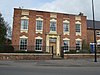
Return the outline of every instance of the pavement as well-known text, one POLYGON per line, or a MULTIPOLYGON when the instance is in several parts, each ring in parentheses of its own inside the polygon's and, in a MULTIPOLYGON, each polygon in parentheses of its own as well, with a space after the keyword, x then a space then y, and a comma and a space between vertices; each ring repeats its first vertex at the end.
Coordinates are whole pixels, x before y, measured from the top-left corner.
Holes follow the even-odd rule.
POLYGON ((94 63, 94 59, 69 59, 63 60, 65 59, 57 60, 9 60, 11 61, 6 60, 2 61, 0 59, 0 67, 4 67, 6 66, 10 67, 8 66, 12 67, 17 66, 22 67, 20 66, 25 67, 29 67, 38 66, 36 67, 41 66, 55 67, 100 67, 100 58, 98 58, 96 63, 95 61, 94 63))

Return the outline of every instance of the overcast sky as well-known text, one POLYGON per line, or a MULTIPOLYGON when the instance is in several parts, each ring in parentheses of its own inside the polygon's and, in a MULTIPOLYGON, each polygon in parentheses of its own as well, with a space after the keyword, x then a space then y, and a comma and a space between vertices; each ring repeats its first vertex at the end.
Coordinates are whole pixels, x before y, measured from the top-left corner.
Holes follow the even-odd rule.
MULTIPOLYGON (((92 11, 91 4, 92 0, 1 0, 0 3, 0 11, 2 14, 5 20, 12 26, 13 18, 13 9, 15 8, 22 7, 26 9, 35 9, 47 11, 60 12, 62 12, 72 14, 79 14, 79 12, 83 12, 84 14, 85 15, 86 15, 88 19, 92 19, 92 11)), ((95 10, 95 19, 100 21, 100 9, 99 11, 100 7, 100 0, 94 0, 95 10)))

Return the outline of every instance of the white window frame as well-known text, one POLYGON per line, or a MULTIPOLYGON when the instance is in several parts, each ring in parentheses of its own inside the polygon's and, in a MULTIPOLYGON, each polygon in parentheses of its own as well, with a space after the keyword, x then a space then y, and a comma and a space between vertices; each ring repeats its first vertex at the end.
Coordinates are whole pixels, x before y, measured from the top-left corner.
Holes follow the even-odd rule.
POLYGON ((35 51, 42 51, 43 45, 43 39, 40 37, 36 37, 35 41, 35 51), (36 43, 37 45, 37 40, 42 40, 41 44, 39 44, 41 47, 41 49, 38 48, 37 50, 36 46, 37 47, 36 43))
POLYGON ((96 34, 99 38, 100 36, 100 31, 97 31, 96 34))
POLYGON ((68 52, 69 50, 69 40, 64 40, 63 41, 63 50, 64 52, 68 52), (64 45, 64 42, 66 41, 66 45, 64 45), (67 48, 66 49, 66 47, 67 47, 67 48))
POLYGON ((50 22, 50 32, 57 32, 57 21, 55 19, 51 19, 50 22), (55 28, 56 26, 55 31, 52 31, 51 28, 51 22, 55 22, 55 28))
POLYGON ((28 19, 21 19, 21 30, 28 30, 29 20, 28 19), (27 24, 25 24, 25 20, 27 21, 27 24), (24 24, 22 24, 22 21, 24 21, 24 24), (24 26, 26 25, 27 25, 25 29, 24 26))
POLYGON ((27 51, 28 41, 28 39, 26 38, 20 38, 19 46, 19 50, 26 51, 27 51), (27 41, 26 45, 24 41, 24 43, 26 46, 25 48, 24 46, 22 50, 21 47, 21 41, 22 39, 27 40, 27 41))
POLYGON ((81 31, 81 25, 80 24, 76 24, 76 26, 79 25, 79 28, 76 28, 76 33, 80 33, 81 31), (78 29, 78 30, 77 31, 77 29, 78 29))
POLYGON ((76 36, 79 35, 81 36, 81 22, 77 21, 75 24, 75 28, 76 36), (80 25, 80 32, 76 32, 76 25, 80 25))
MULTIPOLYGON (((39 18, 36 18, 36 33, 38 33, 42 34, 43 30, 43 19, 41 17, 37 17, 39 18), (37 21, 42 21, 42 26, 41 30, 37 30, 37 21)), ((36 16, 37 16, 37 15, 36 14, 36 16)), ((40 16, 40 15, 39 14, 39 16, 40 16)))
POLYGON ((69 23, 63 23, 63 32, 70 32, 69 31, 69 23), (68 31, 66 31, 66 30, 67 30, 68 31))
POLYGON ((70 39, 66 38, 64 38, 63 41, 63 48, 65 46, 66 48, 66 45, 64 45, 64 41, 67 41, 68 47, 67 51, 66 49, 63 49, 64 52, 68 52, 70 48, 70 39))
POLYGON ((36 20, 36 31, 43 31, 43 22, 42 20, 36 20), (39 22, 40 21, 42 24, 41 25, 41 29, 38 29, 37 26, 37 22, 39 22))
POLYGON ((97 41, 97 48, 99 48, 100 50, 100 39, 98 40, 97 41))
POLYGON ((70 31, 70 22, 68 20, 64 20, 63 23, 63 32, 65 36, 66 34, 69 35, 70 31), (68 26, 68 31, 65 31, 64 29, 64 25, 67 24, 68 26))
POLYGON ((76 49, 78 45, 80 49, 78 51, 82 49, 82 40, 80 39, 76 39, 76 49), (77 42, 80 42, 79 46, 78 44, 77 46, 77 42))

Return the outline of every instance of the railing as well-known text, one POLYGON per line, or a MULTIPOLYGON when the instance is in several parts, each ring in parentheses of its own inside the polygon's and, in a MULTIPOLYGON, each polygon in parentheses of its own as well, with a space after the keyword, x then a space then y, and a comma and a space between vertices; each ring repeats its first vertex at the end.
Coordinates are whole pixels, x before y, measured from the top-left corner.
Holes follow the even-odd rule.
MULTIPOLYGON (((62 45, 61 50, 63 50, 63 53, 67 54, 68 53, 94 53, 94 52, 92 49, 88 49, 80 47, 71 47, 67 46, 63 46, 62 45)), ((97 47, 96 50, 97 48, 97 53, 100 53, 100 48, 97 47)))
POLYGON ((52 46, 37 46, 39 47, 33 46, 28 46, 24 47, 26 46, 20 47, 20 45, 13 45, 14 49, 14 51, 18 51, 16 52, 20 51, 19 52, 23 51, 23 52, 27 51, 25 52, 30 52, 43 53, 52 53, 52 46))
POLYGON ((28 52, 31 53, 29 52, 34 53, 52 53, 52 47, 50 46, 42 46, 38 47, 34 46, 22 46, 22 47, 19 45, 0 45, 0 50, 1 54, 3 52, 11 52, 9 53, 18 52, 20 53, 21 51, 22 53, 25 52, 26 53, 28 52))
MULTIPOLYGON (((21 47, 19 46, 21 45, 0 45, 0 52, 30 52, 43 53, 49 53, 53 54, 53 50, 52 46, 38 46, 40 47, 32 46, 27 46, 23 47, 25 46, 21 47)), ((90 49, 89 49, 77 47, 63 46, 62 46, 60 50, 61 52, 68 53, 95 53, 90 49)), ((97 53, 100 53, 100 48, 99 47, 95 48, 97 49, 97 53)))

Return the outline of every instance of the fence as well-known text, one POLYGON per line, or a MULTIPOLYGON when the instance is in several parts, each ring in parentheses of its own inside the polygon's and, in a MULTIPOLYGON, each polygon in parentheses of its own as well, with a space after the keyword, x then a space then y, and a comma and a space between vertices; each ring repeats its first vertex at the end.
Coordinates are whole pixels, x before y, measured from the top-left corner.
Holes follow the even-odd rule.
MULTIPOLYGON (((93 51, 89 48, 85 49, 87 48, 77 47, 72 47, 66 46, 62 46, 61 49, 61 51, 62 49, 65 54, 70 53, 68 54, 81 53, 94 53, 96 51, 93 51)), ((100 53, 100 48, 98 47, 96 47, 97 53, 100 53)))
MULTIPOLYGON (((53 49, 52 46, 36 46, 38 47, 34 46, 24 46, 20 47, 20 45, 12 45, 14 46, 10 45, 0 45, 0 52, 29 52, 42 53, 51 53, 52 54, 53 53, 53 49)), ((73 47, 65 46, 61 46, 61 47, 60 51, 66 53, 64 54, 69 53, 74 53, 72 54, 77 53, 92 53, 91 49, 87 49, 78 47, 73 47)), ((100 47, 95 48, 97 49, 97 53, 100 53, 100 47)), ((56 49, 57 49, 57 48, 56 47, 56 49)))
POLYGON ((52 53, 52 46, 23 46, 17 45, 13 45, 14 49, 14 51, 19 52, 29 52, 42 53, 52 53))

